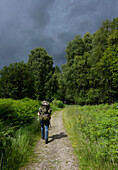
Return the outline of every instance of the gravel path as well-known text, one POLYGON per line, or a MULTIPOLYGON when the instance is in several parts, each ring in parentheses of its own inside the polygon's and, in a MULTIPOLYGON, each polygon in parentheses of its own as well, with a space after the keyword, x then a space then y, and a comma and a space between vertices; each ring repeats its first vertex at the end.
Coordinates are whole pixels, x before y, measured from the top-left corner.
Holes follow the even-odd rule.
POLYGON ((45 141, 41 139, 39 141, 37 144, 35 151, 36 155, 37 153, 37 159, 36 157, 34 162, 33 160, 33 163, 24 168, 21 169, 24 170, 76 170, 80 169, 77 162, 77 158, 75 156, 73 152, 73 149, 67 135, 65 130, 64 130, 62 118, 62 110, 60 113, 56 112, 52 117, 51 122, 51 127, 49 130, 49 143, 45 145, 45 141))

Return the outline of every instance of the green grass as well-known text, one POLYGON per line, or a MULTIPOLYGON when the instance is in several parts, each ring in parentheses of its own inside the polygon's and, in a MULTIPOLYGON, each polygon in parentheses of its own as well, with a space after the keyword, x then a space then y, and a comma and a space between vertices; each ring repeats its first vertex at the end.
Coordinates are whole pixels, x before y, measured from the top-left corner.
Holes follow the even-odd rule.
POLYGON ((40 133, 40 129, 38 120, 36 120, 36 116, 41 102, 33 100, 26 98, 21 100, 4 99, 0 99, 0 169, 5 170, 10 169, 8 170, 17 169, 28 159, 32 149, 32 146, 35 142, 40 133))
POLYGON ((34 147, 36 142, 39 138, 40 134, 40 129, 39 122, 35 120, 32 124, 28 126, 22 127, 12 134, 12 136, 9 136, 4 139, 3 143, 1 156, 0 169, 4 170, 8 170, 19 169, 19 167, 23 166, 28 160, 31 155, 33 151, 33 147, 34 147))
MULTIPOLYGON (((0 99, 0 169, 3 170, 14 170, 18 169, 28 163, 29 159, 32 158, 32 154, 36 143, 39 138, 41 137, 40 126, 37 114, 39 108, 41 104, 41 101, 32 100, 27 98, 20 100, 4 99, 0 99)), ((58 107, 53 104, 51 104, 52 111, 52 115, 56 110, 59 110, 58 107)))
POLYGON ((106 169, 118 169, 118 115, 118 104, 113 104, 115 105, 84 106, 83 107, 79 106, 68 106, 64 109, 63 116, 64 124, 66 128, 70 138, 71 139, 74 150, 77 155, 79 162, 79 163, 83 170, 86 169, 106 169))

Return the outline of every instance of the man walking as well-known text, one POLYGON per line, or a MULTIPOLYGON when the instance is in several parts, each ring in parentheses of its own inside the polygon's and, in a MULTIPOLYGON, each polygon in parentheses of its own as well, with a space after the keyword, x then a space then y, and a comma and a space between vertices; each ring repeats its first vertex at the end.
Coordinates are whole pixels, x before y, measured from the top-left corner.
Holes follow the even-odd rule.
POLYGON ((41 131, 41 138, 44 139, 45 139, 45 144, 49 143, 48 142, 48 133, 49 123, 51 118, 51 114, 52 108, 51 110, 49 102, 45 101, 43 101, 41 105, 41 109, 40 107, 39 110, 38 115, 40 119, 41 131), (45 129, 44 127, 45 125, 45 129))

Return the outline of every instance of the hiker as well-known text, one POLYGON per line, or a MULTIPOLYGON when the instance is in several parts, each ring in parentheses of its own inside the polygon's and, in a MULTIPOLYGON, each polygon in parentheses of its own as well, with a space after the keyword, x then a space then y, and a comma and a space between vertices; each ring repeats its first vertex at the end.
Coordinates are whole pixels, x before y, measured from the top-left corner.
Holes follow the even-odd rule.
POLYGON ((51 113, 52 109, 51 110, 50 106, 49 102, 48 102, 44 100, 41 105, 41 109, 40 107, 39 110, 38 115, 40 119, 41 131, 41 138, 44 139, 45 139, 45 144, 49 143, 48 142, 48 130, 51 117, 51 113), (44 130, 44 124, 45 126, 45 133, 44 130))

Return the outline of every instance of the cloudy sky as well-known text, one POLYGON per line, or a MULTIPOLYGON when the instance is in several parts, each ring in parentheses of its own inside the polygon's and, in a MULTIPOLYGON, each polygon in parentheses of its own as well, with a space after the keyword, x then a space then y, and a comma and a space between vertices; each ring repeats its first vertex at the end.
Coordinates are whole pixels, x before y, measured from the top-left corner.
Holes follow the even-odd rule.
POLYGON ((97 31, 97 29, 101 26, 102 22, 108 19, 112 20, 113 18, 118 17, 118 0, 18 0, 0 0, 0 70, 4 66, 13 63, 21 61, 28 62, 28 56, 31 50, 37 47, 41 47, 45 48, 49 55, 53 56, 54 64, 60 66, 66 62, 65 57, 65 49, 67 44, 70 40, 74 39, 75 35, 79 34, 82 36, 87 32, 93 33, 97 31))

